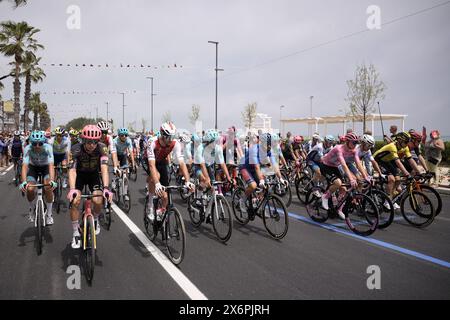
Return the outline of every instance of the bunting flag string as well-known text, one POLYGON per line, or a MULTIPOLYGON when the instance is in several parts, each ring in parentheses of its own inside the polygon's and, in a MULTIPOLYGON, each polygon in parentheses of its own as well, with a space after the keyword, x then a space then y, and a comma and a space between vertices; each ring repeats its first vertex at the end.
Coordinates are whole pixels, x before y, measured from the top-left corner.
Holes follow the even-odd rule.
POLYGON ((92 91, 67 90, 65 91, 41 91, 40 93, 43 95, 93 95, 114 94, 119 94, 123 93, 128 94, 133 94, 142 93, 145 91, 139 90, 115 91, 104 91, 100 90, 92 91))
POLYGON ((60 68, 64 67, 81 68, 143 68, 150 69, 148 68, 155 69, 180 69, 184 67, 175 63, 172 65, 159 65, 137 64, 125 64, 121 63, 116 65, 117 64, 110 64, 106 63, 104 64, 84 63, 80 64, 76 63, 77 64, 61 63, 44 63, 43 66, 50 67, 56 67, 60 68))

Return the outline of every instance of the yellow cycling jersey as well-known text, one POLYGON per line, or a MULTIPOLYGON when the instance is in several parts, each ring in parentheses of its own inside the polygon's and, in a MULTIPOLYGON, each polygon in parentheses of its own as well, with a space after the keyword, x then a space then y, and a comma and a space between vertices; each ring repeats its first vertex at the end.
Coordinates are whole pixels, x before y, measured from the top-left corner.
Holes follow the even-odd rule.
POLYGON ((407 159, 412 157, 408 146, 399 150, 398 150, 395 142, 390 143, 384 146, 374 153, 374 157, 377 162, 381 161, 382 162, 390 162, 404 157, 407 159))

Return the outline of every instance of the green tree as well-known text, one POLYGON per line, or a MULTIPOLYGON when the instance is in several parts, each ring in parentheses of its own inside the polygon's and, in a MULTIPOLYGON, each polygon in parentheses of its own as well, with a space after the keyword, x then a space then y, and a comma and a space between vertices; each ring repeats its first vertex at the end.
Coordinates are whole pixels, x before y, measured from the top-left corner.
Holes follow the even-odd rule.
POLYGON ((246 128, 250 129, 252 128, 256 118, 257 114, 257 103, 255 102, 253 103, 249 103, 245 108, 243 113, 242 111, 242 117, 244 124, 246 128))
MULTIPOLYGON (((96 119, 83 117, 80 117, 73 119, 66 124, 65 127, 66 128, 71 129, 69 128, 73 128, 77 130, 81 130, 84 126, 91 124, 95 124, 97 123, 96 119)), ((102 118, 98 118, 98 122, 101 121, 106 121, 102 118)))
POLYGON ((354 80, 348 80, 347 83, 348 87, 347 100, 350 106, 350 110, 353 116, 362 116, 363 120, 363 132, 366 132, 366 114, 376 112, 374 105, 376 101, 386 98, 385 97, 384 93, 386 89, 386 85, 380 79, 380 74, 375 69, 374 65, 367 66, 364 64, 357 67, 354 80))
POLYGON ((32 94, 29 102, 30 111, 34 112, 33 113, 33 121, 32 130, 36 130, 40 127, 39 123, 39 119, 41 115, 44 111, 46 111, 47 106, 41 101, 40 96, 40 92, 37 92, 32 94))
POLYGON ((25 54, 27 51, 31 52, 35 52, 39 49, 45 48, 32 37, 40 30, 33 27, 24 22, 16 23, 12 21, 7 21, 0 24, 0 50, 6 57, 14 57, 14 78, 15 76, 14 85, 14 109, 15 117, 14 115, 16 130, 19 130, 20 110, 20 83, 19 79, 21 66, 25 58, 25 54))
POLYGON ((31 91, 31 83, 37 83, 43 80, 46 75, 42 69, 38 65, 41 58, 37 58, 33 53, 29 51, 25 53, 25 58, 23 64, 23 71, 21 75, 26 78, 25 79, 24 106, 24 117, 23 115, 24 123, 23 122, 24 128, 28 128, 29 115, 30 109, 29 103, 31 91))

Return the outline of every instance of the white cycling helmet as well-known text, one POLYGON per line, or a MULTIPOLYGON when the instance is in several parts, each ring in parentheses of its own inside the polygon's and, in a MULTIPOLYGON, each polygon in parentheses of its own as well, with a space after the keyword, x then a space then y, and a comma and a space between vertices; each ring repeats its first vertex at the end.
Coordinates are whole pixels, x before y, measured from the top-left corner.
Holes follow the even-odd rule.
POLYGON ((179 136, 179 138, 181 142, 186 144, 186 143, 190 142, 191 139, 190 136, 185 133, 181 133, 179 136))
POLYGON ((321 141, 322 139, 320 135, 316 133, 317 134, 313 134, 312 137, 312 139, 321 141))
POLYGON ((107 131, 109 130, 109 126, 107 122, 105 121, 101 121, 97 123, 97 127, 102 131, 107 131))
POLYGON ((366 134, 364 134, 361 138, 361 142, 362 142, 370 146, 371 147, 373 147, 375 144, 375 140, 373 136, 366 134))
POLYGON ((160 134, 164 136, 171 137, 175 136, 176 132, 176 128, 174 124, 172 122, 168 121, 168 122, 163 123, 160 128, 160 134))

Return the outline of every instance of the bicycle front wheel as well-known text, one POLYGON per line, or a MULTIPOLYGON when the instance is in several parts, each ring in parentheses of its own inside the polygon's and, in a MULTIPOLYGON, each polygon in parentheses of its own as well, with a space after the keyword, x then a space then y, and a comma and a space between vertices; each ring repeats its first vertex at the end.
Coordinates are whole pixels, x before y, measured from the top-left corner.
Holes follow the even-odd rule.
POLYGON ((144 210, 143 218, 144 222, 144 226, 148 235, 150 240, 152 241, 156 238, 157 232, 157 228, 155 219, 151 220, 148 218, 149 212, 149 208, 148 201, 152 201, 150 200, 148 194, 145 199, 144 210))
POLYGON ((86 241, 83 247, 83 251, 86 263, 86 277, 89 284, 91 284, 93 279, 94 274, 95 262, 95 249, 96 251, 95 244, 95 227, 93 217, 86 218, 86 224, 84 227, 86 228, 85 233, 85 239, 82 241, 86 241))
POLYGON ((405 220, 412 225, 419 228, 423 228, 428 226, 434 221, 435 213, 434 209, 433 204, 429 198, 424 193, 417 191, 412 191, 403 198, 401 204, 401 212, 405 220))
POLYGON ((310 179, 307 175, 303 175, 301 178, 296 180, 295 183, 296 193, 298 198, 303 204, 307 204, 307 194, 310 189, 311 189, 312 185, 311 177, 310 179))
POLYGON ((262 215, 264 224, 266 229, 271 236, 276 239, 280 239, 284 238, 288 231, 289 220, 287 210, 281 198, 275 195, 268 195, 266 199, 264 204, 263 209, 264 210, 262 215))
POLYGON ((372 190, 370 197, 374 202, 378 209, 379 215, 379 223, 378 228, 383 229, 387 228, 393 221, 395 213, 394 207, 392 202, 388 195, 384 192, 380 190, 372 190))
POLYGON ((435 211, 435 216, 439 215, 442 209, 442 199, 438 191, 434 188, 430 186, 426 185, 420 185, 420 190, 417 191, 419 191, 426 195, 432 203, 435 211))
POLYGON ((371 198, 363 194, 357 193, 352 197, 350 196, 345 202, 343 209, 343 211, 346 217, 345 221, 350 229, 356 234, 362 236, 368 236, 374 233, 378 227, 379 223, 379 215, 377 206, 371 198))
POLYGON ((322 223, 326 221, 329 217, 328 211, 322 207, 322 196, 325 192, 324 188, 318 187, 313 187, 307 192, 306 197, 306 206, 307 212, 311 219, 316 222, 322 223))
POLYGON ((36 222, 37 250, 37 254, 40 255, 42 254, 43 238, 43 234, 44 230, 43 221, 44 217, 43 210, 43 205, 40 204, 42 203, 38 201, 36 205, 37 214, 35 215, 36 222))
POLYGON ((167 249, 171 260, 175 265, 179 265, 182 261, 184 257, 186 244, 185 229, 184 223, 181 215, 176 208, 171 208, 167 213, 166 217, 165 226, 165 240, 167 249))
POLYGON ((212 203, 211 210, 212 222, 213 228, 216 234, 220 241, 225 243, 230 239, 232 232, 232 226, 231 209, 229 204, 225 197, 221 195, 216 195, 217 209, 214 202, 212 203))
MULTIPOLYGON (((232 195, 232 207, 233 213, 238 223, 242 225, 246 225, 249 221, 249 217, 248 212, 243 212, 240 207, 240 199, 244 197, 245 191, 243 187, 237 187, 234 191, 232 195)), ((246 209, 249 210, 249 208, 246 209)))

